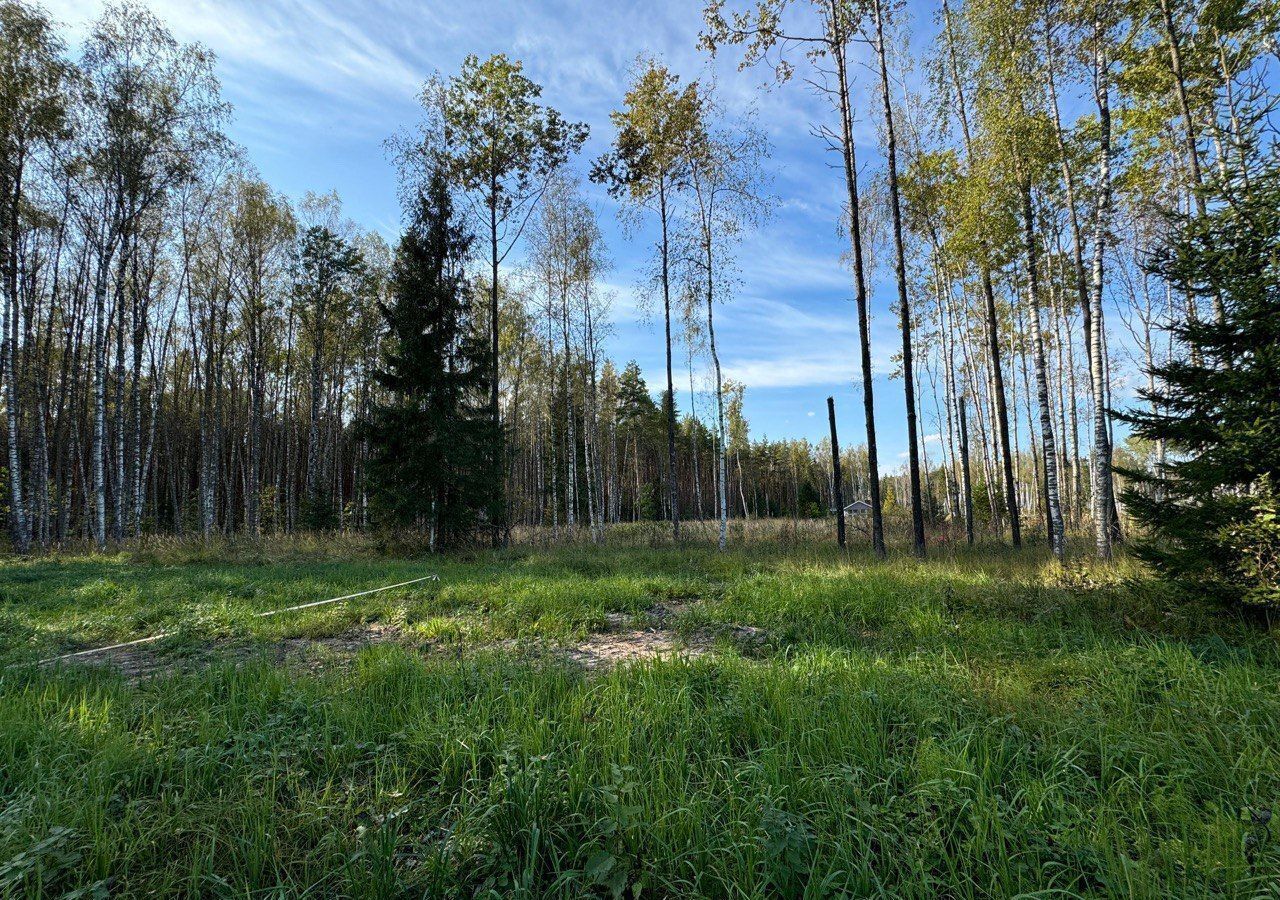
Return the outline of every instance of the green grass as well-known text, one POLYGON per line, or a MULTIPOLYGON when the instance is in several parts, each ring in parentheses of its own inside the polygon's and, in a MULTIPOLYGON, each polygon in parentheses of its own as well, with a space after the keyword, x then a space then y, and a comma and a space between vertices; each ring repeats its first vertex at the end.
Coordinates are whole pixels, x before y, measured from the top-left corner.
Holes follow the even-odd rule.
POLYGON ((384 897, 577 896, 735 897, 1280 896, 1280 826, 1260 821, 1280 803, 1280 651, 1272 634, 1225 613, 1171 598, 1128 562, 1057 572, 1041 555, 988 548, 917 562, 901 555, 884 564, 814 546, 759 545, 730 554, 668 548, 522 550, 464 558, 388 558, 365 548, 283 548, 249 555, 176 551, 3 563, 0 567, 0 654, 13 666, 0 674, 0 896, 384 897), (352 666, 305 672, 258 657, 131 683, 110 671, 74 666, 39 670, 25 663, 51 653, 177 628, 161 654, 230 641, 266 647, 284 636, 335 634, 368 617, 397 622, 411 635, 456 638, 469 652, 425 654, 392 645, 366 649, 352 666), (716 625, 753 625, 767 636, 745 656, 726 641, 715 654, 588 674, 553 654, 522 656, 508 639, 571 644, 603 625, 606 614, 680 603, 675 625, 686 637, 716 625), (256 620, 252 613, 434 573, 441 581, 303 613, 256 620))

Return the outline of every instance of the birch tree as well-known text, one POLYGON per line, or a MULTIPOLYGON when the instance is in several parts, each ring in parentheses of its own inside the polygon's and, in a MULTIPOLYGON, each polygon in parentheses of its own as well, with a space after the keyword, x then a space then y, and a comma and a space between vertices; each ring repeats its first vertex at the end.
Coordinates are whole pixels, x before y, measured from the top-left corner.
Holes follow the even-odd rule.
POLYGON ((668 449, 667 486, 668 511, 674 538, 680 539, 680 519, 677 483, 676 424, 672 352, 673 225, 678 199, 688 188, 693 155, 704 139, 704 102, 698 81, 680 87, 679 78, 654 59, 639 59, 631 85, 624 98, 623 108, 610 114, 616 130, 612 150, 597 160, 592 169, 592 179, 607 186, 611 194, 634 209, 651 211, 657 218, 659 233, 657 243, 657 283, 662 297, 666 370, 666 390, 664 401, 668 449))
POLYGON ((915 380, 912 339, 912 313, 907 291, 906 259, 903 239, 902 210, 898 180, 897 142, 885 37, 888 11, 883 0, 872 0, 872 23, 874 30, 874 45, 879 69, 888 181, 889 200, 894 248, 894 261, 902 341, 902 369, 905 395, 908 453, 908 476, 910 487, 913 550, 917 556, 924 556, 926 551, 921 485, 915 380))
MULTIPOLYGON (((83 176, 79 214, 95 251, 92 357, 93 384, 92 467, 96 540, 104 547, 107 537, 108 464, 107 423, 108 342, 114 318, 123 323, 129 265, 137 251, 144 217, 162 208, 173 191, 195 177, 203 160, 226 146, 221 127, 229 111, 220 96, 211 53, 198 45, 180 45, 161 21, 140 6, 126 3, 108 7, 87 39, 82 62, 86 97, 78 130, 80 137, 78 170, 83 176), (108 292, 113 289, 112 308, 108 308, 108 292)), ((117 394, 114 413, 117 444, 115 456, 116 484, 112 537, 120 539, 124 532, 125 412, 122 401, 124 325, 116 330, 117 394)))
POLYGON ((34 166, 50 164, 49 151, 67 129, 67 81, 70 73, 63 57, 63 46, 43 12, 16 2, 4 2, 0 4, 0 228, 4 232, 0 242, 0 319, 3 335, 0 345, 0 372, 4 385, 11 538, 16 552, 27 553, 32 537, 24 486, 18 379, 19 334, 22 328, 19 277, 24 231, 30 227, 27 210, 34 166))
POLYGON ((1058 474, 1058 457, 1052 413, 1042 317, 1041 256, 1033 190, 1044 181, 1053 159, 1052 129, 1038 97, 1043 69, 1032 37, 1038 24, 1028 10, 993 0, 970 0, 969 10, 980 52, 978 109, 983 141, 994 157, 994 168, 1010 175, 1007 192, 1001 198, 1018 211, 1027 284, 1026 301, 1044 473, 1042 491, 1045 502, 1045 517, 1051 550, 1060 561, 1065 557, 1065 539, 1058 474))
POLYGON ((838 119, 837 125, 817 124, 814 128, 828 148, 839 153, 846 197, 845 219, 849 240, 858 323, 860 365, 864 419, 867 440, 868 492, 871 509, 873 550, 880 559, 885 556, 883 517, 874 408, 874 394, 870 342, 870 320, 862 223, 862 201, 859 189, 851 77, 851 46, 866 11, 865 4, 848 0, 812 0, 808 3, 790 0, 766 0, 742 11, 726 10, 726 0, 709 0, 704 7, 704 29, 699 43, 713 55, 723 45, 743 45, 744 53, 740 68, 749 68, 767 59, 772 51, 780 53, 773 68, 776 82, 790 81, 796 69, 789 54, 799 52, 812 69, 814 77, 807 82, 830 103, 838 119), (811 31, 804 20, 806 11, 817 16, 818 28, 811 31))
POLYGON ((686 268, 687 292, 705 314, 707 342, 712 364, 716 410, 716 505, 719 522, 718 545, 722 552, 727 549, 728 523, 727 437, 724 402, 724 377, 715 328, 715 305, 730 300, 735 282, 735 251, 747 228, 758 224, 767 213, 762 170, 769 149, 766 137, 749 121, 722 123, 706 132, 703 143, 695 148, 690 173, 692 200, 690 245, 694 248, 686 268))

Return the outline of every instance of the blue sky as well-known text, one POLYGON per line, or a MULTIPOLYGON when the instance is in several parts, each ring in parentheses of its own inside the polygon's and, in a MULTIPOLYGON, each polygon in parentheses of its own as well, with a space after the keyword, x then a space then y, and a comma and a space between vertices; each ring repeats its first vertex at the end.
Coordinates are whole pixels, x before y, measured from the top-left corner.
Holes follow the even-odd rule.
MULTIPOLYGON (((570 119, 589 123, 592 135, 576 169, 584 174, 591 158, 604 151, 613 133, 607 117, 624 93, 628 68, 639 52, 656 54, 684 78, 713 76, 730 111, 754 109, 774 148, 769 167, 777 200, 771 221, 744 242, 738 295, 718 312, 718 333, 727 374, 747 384, 746 411, 755 436, 821 438, 827 434, 825 397, 835 395, 843 444, 860 444, 863 436, 851 278, 840 257, 846 244, 836 231, 842 185, 835 158, 810 131, 810 122, 831 120, 825 106, 799 79, 779 88, 762 89, 769 71, 737 71, 733 48, 712 66, 695 45, 701 23, 700 0, 551 0, 451 2, 416 0, 151 0, 150 6, 182 41, 199 41, 216 52, 225 97, 236 107, 231 132, 269 183, 296 199, 308 191, 339 191, 348 216, 394 240, 399 222, 394 171, 383 151, 383 140, 415 121, 419 86, 432 72, 454 73, 467 53, 505 52, 523 61, 528 75, 544 86, 544 99, 570 119)), ((664 381, 660 321, 650 321, 636 292, 653 234, 623 235, 613 202, 600 190, 589 186, 615 266, 607 281, 617 295, 609 354, 621 363, 636 358, 655 392, 664 381)), ((902 387, 886 377, 900 337, 891 309, 891 269, 879 266, 874 276, 873 339, 881 460, 893 467, 905 456, 902 387)), ((51 14, 79 35, 102 8, 102 0, 44 0, 51 14)), ((874 97, 860 92, 860 163, 866 177, 878 166, 874 97)), ((932 12, 912 17, 912 46, 920 48, 932 37, 932 12)), ((687 409, 688 374, 677 378, 680 406, 687 409)), ((856 75, 864 91, 875 87, 869 70, 856 75)), ((929 407, 922 433, 938 431, 929 407)))

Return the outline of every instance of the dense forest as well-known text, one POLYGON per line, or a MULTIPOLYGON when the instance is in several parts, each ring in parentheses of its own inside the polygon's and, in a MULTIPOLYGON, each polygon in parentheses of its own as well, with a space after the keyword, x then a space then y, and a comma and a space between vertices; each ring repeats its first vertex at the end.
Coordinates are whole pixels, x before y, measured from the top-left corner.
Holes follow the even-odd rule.
POLYGON ((422 428, 475 438, 423 471, 466 468, 476 500, 457 522, 496 542, 525 526, 602 536, 614 522, 720 520, 733 518, 820 517, 855 499, 869 501, 868 537, 882 553, 886 526, 923 551, 930 538, 1046 540, 1061 556, 1067 534, 1089 532, 1103 557, 1128 529, 1124 482, 1149 499, 1172 452, 1158 428, 1116 423, 1125 377, 1143 387, 1133 414, 1160 416, 1169 366, 1203 363, 1196 325, 1229 321, 1228 288, 1198 288, 1158 261, 1183 219, 1211 216, 1274 171, 1278 7, 1270 2, 941 0, 922 93, 903 86, 905 11, 882 0, 706 4, 700 47, 763 73, 782 91, 816 91, 830 106, 812 132, 833 153, 832 186, 844 198, 847 269, 860 332, 859 381, 844 399, 864 410, 865 433, 843 435, 836 483, 830 443, 753 438, 743 408, 746 386, 724 376, 715 326, 738 286, 735 254, 748 231, 769 226, 768 131, 718 98, 713 81, 638 58, 612 118, 609 152, 585 159, 586 125, 566 120, 511 57, 468 58, 459 71, 426 80, 420 120, 386 139, 389 177, 400 177, 407 231, 397 247, 349 218, 334 192, 290 200, 265 183, 225 132, 233 112, 220 95, 216 59, 206 47, 180 44, 157 16, 132 2, 109 7, 76 48, 36 4, 0 0, 0 255, 5 515, 15 551, 90 540, 101 548, 149 533, 242 534, 434 524, 447 495, 407 514, 388 491, 388 435, 411 427, 390 412, 411 391, 403 377, 424 352, 455 398, 422 428), (661 383, 648 385, 635 362, 608 358, 610 254, 584 184, 589 178, 614 196, 634 233, 653 240, 646 278, 667 360, 661 383), (908 459, 900 466, 878 457, 870 340, 870 293, 891 285, 902 343, 893 348, 907 416, 908 459), (451 337, 415 346, 414 291, 427 284, 451 337), (876 148, 857 146, 861 121, 875 122, 876 148), (861 169, 857 153, 874 150, 884 165, 861 169))

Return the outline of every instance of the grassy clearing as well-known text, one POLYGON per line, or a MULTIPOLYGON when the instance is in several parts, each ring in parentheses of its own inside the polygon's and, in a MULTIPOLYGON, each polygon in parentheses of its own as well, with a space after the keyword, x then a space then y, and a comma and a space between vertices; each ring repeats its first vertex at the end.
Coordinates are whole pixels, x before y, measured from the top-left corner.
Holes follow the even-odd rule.
POLYGON ((9 662, 177 627, 163 653, 228 639, 265 645, 286 636, 335 634, 369 617, 398 623, 408 635, 456 639, 468 653, 424 655, 394 645, 366 649, 351 668, 305 673, 259 659, 131 683, 107 670, 16 666, 0 677, 0 896, 110 895, 115 896, 704 896, 708 897, 939 896, 1280 896, 1280 842, 1262 821, 1280 799, 1280 654, 1273 636, 1228 616, 1167 598, 1128 564, 1058 573, 1042 558, 988 548, 919 563, 902 556, 882 565, 817 547, 759 543, 743 553, 646 547, 623 549, 529 549, 451 560, 390 558, 358 548, 285 547, 249 556, 177 551, 12 563, 0 567, 0 648, 9 662), (680 634, 745 624, 768 636, 746 656, 727 641, 713 656, 642 663, 591 676, 555 655, 528 658, 495 641, 574 643, 619 612, 641 619, 658 603, 676 608, 680 634), (294 615, 254 620, 251 613, 414 577, 435 570, 441 582, 294 615))

